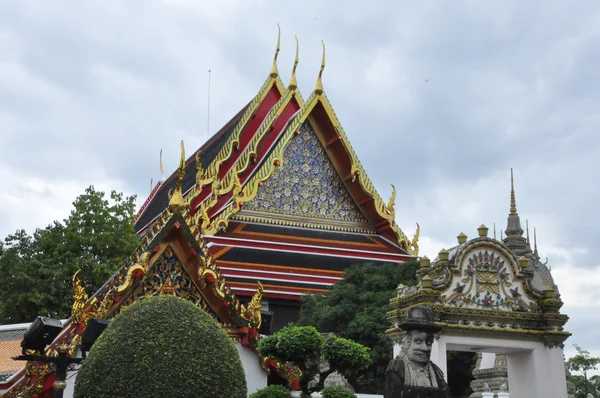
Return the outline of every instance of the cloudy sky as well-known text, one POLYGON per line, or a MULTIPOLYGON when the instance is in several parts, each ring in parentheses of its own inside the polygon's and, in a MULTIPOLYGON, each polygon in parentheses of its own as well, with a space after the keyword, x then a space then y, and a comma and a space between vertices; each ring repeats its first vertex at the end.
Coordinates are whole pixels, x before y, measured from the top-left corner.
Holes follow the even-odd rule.
POLYGON ((501 0, 495 1, 300 1, 294 2, 237 0, 51 1, 0 1, 0 204, 0 238, 22 227, 30 231, 67 216, 72 200, 89 185, 136 194, 141 204, 149 192, 150 180, 159 178, 158 153, 163 148, 165 167, 170 172, 176 167, 181 138, 189 151, 200 146, 207 138, 208 69, 212 70, 210 133, 214 133, 256 93, 270 70, 279 21, 283 32, 279 68, 286 83, 293 63, 295 34, 300 40, 299 86, 306 98, 311 92, 318 72, 322 38, 327 46, 327 66, 324 76, 325 89, 353 145, 382 196, 389 197, 391 184, 398 186, 397 223, 412 236, 417 221, 422 226, 421 252, 432 257, 443 247, 453 246, 459 231, 474 237, 480 223, 503 230, 509 208, 510 167, 514 167, 519 214, 537 228, 540 255, 548 258, 571 319, 566 327, 575 334, 567 341, 567 355, 572 355, 574 342, 600 355, 600 310, 600 261, 592 249, 600 236, 599 215, 600 189, 598 185, 600 104, 600 6, 595 0, 574 2, 501 0))

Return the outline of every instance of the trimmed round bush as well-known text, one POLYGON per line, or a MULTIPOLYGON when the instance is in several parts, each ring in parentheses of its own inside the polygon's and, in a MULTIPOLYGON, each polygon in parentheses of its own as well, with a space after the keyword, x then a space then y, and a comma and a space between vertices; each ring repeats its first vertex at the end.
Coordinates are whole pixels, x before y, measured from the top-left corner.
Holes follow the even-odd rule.
POLYGON ((279 385, 273 385, 261 389, 251 394, 249 398, 292 398, 291 392, 283 386, 279 385))
POLYGON ((238 352, 231 339, 209 315, 187 300, 171 296, 147 297, 135 303, 116 316, 94 344, 79 370, 75 385, 74 398, 113 398, 117 397, 142 398, 186 397, 203 398, 247 398, 247 388, 244 371, 238 352))
POLYGON ((323 398, 358 398, 353 392, 338 386, 332 386, 330 387, 326 387, 321 390, 321 394, 323 398))

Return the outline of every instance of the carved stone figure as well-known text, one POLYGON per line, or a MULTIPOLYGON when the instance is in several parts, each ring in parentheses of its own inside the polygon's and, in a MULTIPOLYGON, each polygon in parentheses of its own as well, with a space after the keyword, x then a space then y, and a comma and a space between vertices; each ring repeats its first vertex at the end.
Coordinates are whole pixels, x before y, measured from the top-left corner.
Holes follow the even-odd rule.
POLYGON ((433 323, 433 313, 431 309, 424 307, 414 307, 409 309, 406 321, 399 325, 400 328, 407 331, 402 343, 401 353, 390 362, 386 371, 385 380, 384 398, 423 398, 450 397, 450 393, 442 371, 439 367, 430 361, 431 350, 434 339, 434 334, 441 329, 433 323))

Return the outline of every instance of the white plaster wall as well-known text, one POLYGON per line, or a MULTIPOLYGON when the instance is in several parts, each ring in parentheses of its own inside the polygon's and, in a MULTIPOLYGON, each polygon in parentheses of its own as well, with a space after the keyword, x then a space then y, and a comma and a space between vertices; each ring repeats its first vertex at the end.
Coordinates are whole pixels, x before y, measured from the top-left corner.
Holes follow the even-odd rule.
POLYGON ((240 355, 240 357, 245 373, 248 391, 249 395, 258 390, 267 386, 267 372, 260 366, 259 357, 255 352, 248 348, 236 342, 235 345, 240 355))
POLYGON ((535 398, 563 398, 567 396, 566 385, 566 376, 564 366, 563 350, 559 348, 548 348, 540 342, 464 336, 456 335, 442 335, 434 344, 432 352, 432 359, 447 375, 445 350, 466 351, 483 351, 491 353, 503 353, 507 355, 507 362, 510 393, 512 397, 535 398))
POLYGON ((485 352, 482 353, 482 358, 481 363, 479 369, 489 369, 494 367, 495 361, 495 353, 485 352))

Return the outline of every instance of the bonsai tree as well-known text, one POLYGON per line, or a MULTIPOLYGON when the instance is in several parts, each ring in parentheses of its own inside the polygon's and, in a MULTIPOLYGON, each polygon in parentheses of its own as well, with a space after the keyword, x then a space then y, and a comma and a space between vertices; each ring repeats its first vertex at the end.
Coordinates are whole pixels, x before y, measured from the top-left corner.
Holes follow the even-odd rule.
POLYGON ((211 317, 189 301, 171 296, 158 296, 143 299, 124 310, 114 318, 92 347, 87 358, 83 361, 76 380, 74 398, 155 397, 247 398, 247 388, 244 371, 239 355, 231 339, 211 317))
POLYGON ((350 340, 338 337, 332 334, 324 336, 311 326, 287 326, 270 336, 262 338, 259 343, 258 349, 261 356, 271 358, 283 363, 290 362, 303 371, 299 383, 303 396, 308 396, 315 391, 319 391, 323 388, 325 380, 332 372, 337 371, 344 376, 349 376, 365 369, 371 364, 369 348, 350 340), (309 388, 309 382, 319 375, 319 381, 315 387, 309 388), (320 367, 321 361, 327 361, 329 368, 320 367))

